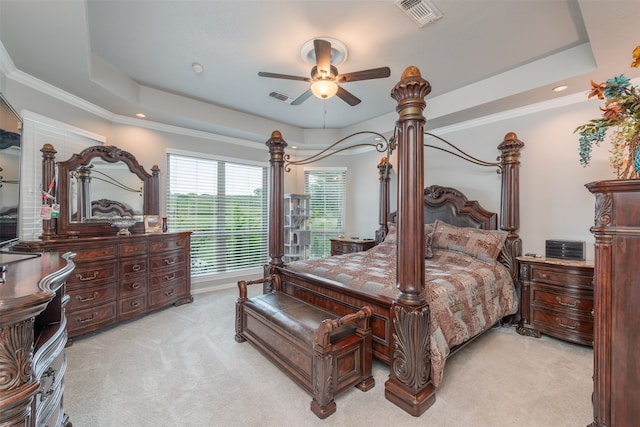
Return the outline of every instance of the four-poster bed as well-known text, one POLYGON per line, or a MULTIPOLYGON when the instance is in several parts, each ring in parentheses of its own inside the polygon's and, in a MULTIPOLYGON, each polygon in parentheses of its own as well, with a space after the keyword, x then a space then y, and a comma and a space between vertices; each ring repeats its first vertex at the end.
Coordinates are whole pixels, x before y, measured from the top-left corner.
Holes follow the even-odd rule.
MULTIPOLYGON (((395 269, 390 275, 395 284, 394 293, 349 286, 348 281, 340 278, 327 279, 319 276, 317 270, 307 271, 283 262, 284 245, 283 240, 283 175, 287 158, 284 153, 286 143, 279 132, 275 131, 266 143, 270 153, 270 187, 269 262, 265 269, 265 277, 272 279, 265 285, 265 292, 279 292, 287 294, 341 316, 355 312, 365 305, 372 308, 373 355, 390 365, 390 377, 384 386, 387 399, 417 417, 435 402, 435 386, 432 371, 430 328, 433 322, 430 302, 425 295, 425 267, 434 261, 425 260, 431 238, 439 239, 444 252, 451 252, 451 242, 444 244, 437 230, 449 233, 457 226, 471 228, 475 234, 481 234, 479 246, 485 245, 488 240, 498 238, 497 251, 492 255, 497 266, 487 275, 502 276, 513 288, 517 272, 516 257, 521 254, 521 242, 518 235, 519 221, 518 171, 520 150, 524 144, 511 132, 498 147, 501 153, 497 163, 473 162, 499 168, 502 178, 500 223, 497 214, 487 211, 455 189, 433 186, 424 190, 424 98, 430 91, 430 84, 421 77, 418 68, 410 67, 404 71, 401 81, 393 88, 391 95, 397 102, 398 119, 395 136, 390 143, 397 150, 398 188, 398 212, 393 215, 388 212, 389 189, 389 165, 385 162, 380 163, 380 229, 376 232, 377 250, 393 251, 395 269), (386 227, 389 220, 393 221, 393 231, 386 227), (502 230, 490 233, 479 229, 502 230)), ((492 323, 479 326, 480 333, 489 328, 504 315, 514 314, 517 307, 516 289, 500 290, 491 299, 507 299, 505 307, 488 309, 492 323)), ((479 332, 473 332, 463 340, 473 339, 479 332)), ((332 257, 364 256, 364 253, 332 257)))

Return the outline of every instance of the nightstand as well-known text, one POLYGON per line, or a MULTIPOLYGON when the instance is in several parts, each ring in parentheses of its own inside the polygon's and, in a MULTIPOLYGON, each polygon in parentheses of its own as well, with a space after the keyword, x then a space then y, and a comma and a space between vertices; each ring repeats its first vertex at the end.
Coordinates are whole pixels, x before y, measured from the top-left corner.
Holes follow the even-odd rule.
POLYGON ((338 255, 350 253, 357 252, 365 251, 375 246, 375 241, 372 239, 344 238, 330 238, 331 244, 331 255, 338 255))
POLYGON ((593 346, 594 319, 593 315, 594 303, 594 288, 593 283, 594 267, 592 262, 547 258, 524 257, 518 257, 519 267, 520 301, 521 317, 516 331, 522 335, 540 337, 541 333, 574 343, 593 346))

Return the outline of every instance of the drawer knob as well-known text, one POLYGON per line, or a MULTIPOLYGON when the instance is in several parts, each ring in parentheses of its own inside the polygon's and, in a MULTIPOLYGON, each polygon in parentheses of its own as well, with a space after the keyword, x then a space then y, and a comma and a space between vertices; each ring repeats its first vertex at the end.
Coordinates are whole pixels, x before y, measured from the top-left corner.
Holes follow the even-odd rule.
POLYGON ((80 302, 86 302, 91 301, 97 298, 99 294, 99 292, 98 291, 94 291, 91 297, 83 297, 80 295, 76 295, 76 299, 80 302))
POLYGON ((173 296, 175 292, 174 289, 172 289, 170 290, 166 292, 165 291, 165 296, 169 297, 173 296))
POLYGON ((139 272, 141 270, 141 266, 139 264, 135 264, 132 266, 132 270, 135 272, 139 272))
POLYGON ((166 265, 171 265, 176 263, 175 258, 168 258, 164 260, 164 261, 166 265))
POLYGON ((138 282, 134 282, 131 286, 132 289, 136 289, 140 288, 141 284, 138 282))
POLYGON ((556 300, 561 306, 575 308, 580 302, 580 300, 576 299, 575 299, 573 303, 569 303, 565 302, 559 297, 557 295, 556 300))
POLYGON ((579 327, 580 323, 578 322, 576 322, 572 325, 567 324, 563 323, 562 319, 558 318, 556 318, 556 323, 557 321, 558 325, 564 328, 572 330, 576 330, 579 327))
POLYGON ((130 303, 131 307, 135 307, 134 308, 139 306, 140 305, 139 301, 133 301, 130 303))
POLYGON ((98 271, 94 271, 92 276, 83 276, 82 274, 78 273, 76 275, 77 278, 82 281, 88 281, 93 280, 97 278, 99 273, 98 271))
POLYGON ((168 274, 164 276, 165 280, 167 280, 167 281, 175 279, 176 276, 175 273, 170 273, 172 274, 168 274))

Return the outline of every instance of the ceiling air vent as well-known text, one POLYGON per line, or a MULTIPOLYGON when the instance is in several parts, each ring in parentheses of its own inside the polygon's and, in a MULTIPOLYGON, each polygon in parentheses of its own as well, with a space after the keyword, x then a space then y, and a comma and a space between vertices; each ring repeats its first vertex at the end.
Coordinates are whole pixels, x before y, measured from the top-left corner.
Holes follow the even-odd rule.
POLYGON ((430 2, 427 0, 396 0, 395 4, 401 9, 420 27, 421 27, 442 17, 442 13, 430 2))
POLYGON ((284 94, 273 91, 269 93, 269 96, 280 101, 286 102, 286 103, 290 104, 293 100, 288 96, 284 94))

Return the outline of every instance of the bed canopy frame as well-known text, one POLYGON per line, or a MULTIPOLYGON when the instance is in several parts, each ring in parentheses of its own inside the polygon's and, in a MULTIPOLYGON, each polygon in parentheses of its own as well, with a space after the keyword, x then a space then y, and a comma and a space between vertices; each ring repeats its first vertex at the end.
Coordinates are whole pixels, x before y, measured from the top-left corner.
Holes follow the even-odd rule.
MULTIPOLYGON (((422 292, 425 286, 425 239, 423 231, 425 222, 425 199, 426 192, 437 192, 436 203, 458 196, 453 189, 434 186, 424 189, 424 146, 446 151, 478 165, 496 167, 501 175, 501 190, 500 229, 509 233, 499 260, 508 267, 514 280, 517 276, 517 256, 521 255, 522 246, 519 234, 519 164, 520 150, 524 145, 514 133, 508 133, 498 147, 501 153, 497 162, 484 162, 463 152, 440 137, 428 134, 452 146, 457 152, 424 143, 426 118, 422 114, 426 104, 424 99, 431 90, 430 84, 421 75, 417 67, 411 66, 404 70, 402 77, 392 90, 391 95, 397 102, 396 110, 399 114, 394 135, 390 140, 375 132, 360 132, 354 135, 369 133, 379 137, 378 143, 362 143, 336 149, 346 138, 335 143, 322 152, 303 160, 291 161, 284 151, 287 145, 279 131, 274 131, 266 144, 270 151, 269 262, 265 268, 265 276, 282 274, 284 269, 284 228, 283 219, 284 173, 292 165, 308 164, 344 150, 365 145, 374 147, 380 152, 387 152, 387 157, 378 165, 380 178, 380 207, 379 218, 380 228, 376 233, 376 240, 381 241, 387 230, 387 223, 391 216, 389 209, 389 179, 391 166, 387 160, 392 150, 397 150, 397 174, 398 178, 396 219, 398 240, 397 251, 398 264, 396 286, 399 291, 391 306, 390 314, 393 325, 392 351, 389 357, 390 375, 385 384, 385 397, 412 415, 419 416, 435 402, 435 388, 431 379, 429 351, 429 333, 430 311, 422 292)), ((459 209, 477 212, 477 207, 463 197, 459 209)), ((271 284, 267 284, 265 290, 269 292, 271 284)))

